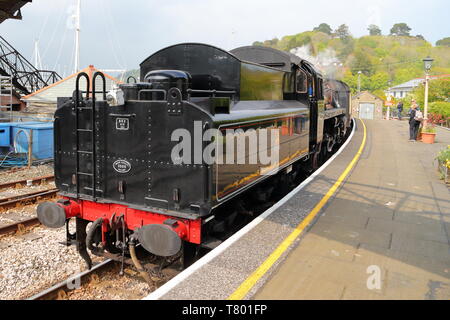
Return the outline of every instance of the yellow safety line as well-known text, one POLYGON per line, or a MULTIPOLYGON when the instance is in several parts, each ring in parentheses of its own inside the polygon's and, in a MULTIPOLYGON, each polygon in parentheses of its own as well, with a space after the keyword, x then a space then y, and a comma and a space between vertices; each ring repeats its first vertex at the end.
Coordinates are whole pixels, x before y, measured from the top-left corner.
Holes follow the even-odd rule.
POLYGON ((270 255, 231 295, 226 299, 230 300, 239 300, 244 298, 257 282, 271 267, 314 219, 319 212, 342 183, 356 163, 361 155, 366 142, 366 127, 363 121, 361 120, 364 130, 363 139, 358 151, 355 156, 345 170, 334 184, 320 201, 307 216, 295 229, 270 255))

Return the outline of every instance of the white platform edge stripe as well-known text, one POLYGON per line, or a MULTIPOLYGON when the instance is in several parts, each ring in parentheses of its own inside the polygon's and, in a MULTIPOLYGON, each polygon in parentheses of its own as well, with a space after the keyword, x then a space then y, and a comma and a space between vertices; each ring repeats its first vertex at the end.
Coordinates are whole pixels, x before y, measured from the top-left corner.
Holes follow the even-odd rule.
POLYGON ((356 128, 356 123, 355 119, 352 119, 353 123, 353 129, 349 137, 342 147, 323 165, 304 181, 279 201, 260 215, 247 225, 225 241, 216 248, 201 258, 193 264, 143 299, 144 300, 157 300, 159 299, 199 269, 223 252, 234 243, 268 217, 277 209, 284 204, 307 185, 327 167, 347 146, 352 139, 356 128))

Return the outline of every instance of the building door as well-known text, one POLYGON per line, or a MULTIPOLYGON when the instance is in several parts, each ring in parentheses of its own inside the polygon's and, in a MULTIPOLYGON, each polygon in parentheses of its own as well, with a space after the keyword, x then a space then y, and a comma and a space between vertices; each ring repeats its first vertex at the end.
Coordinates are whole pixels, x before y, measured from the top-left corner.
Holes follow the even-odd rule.
POLYGON ((359 118, 364 119, 373 119, 374 117, 375 104, 373 103, 360 103, 359 106, 359 118))

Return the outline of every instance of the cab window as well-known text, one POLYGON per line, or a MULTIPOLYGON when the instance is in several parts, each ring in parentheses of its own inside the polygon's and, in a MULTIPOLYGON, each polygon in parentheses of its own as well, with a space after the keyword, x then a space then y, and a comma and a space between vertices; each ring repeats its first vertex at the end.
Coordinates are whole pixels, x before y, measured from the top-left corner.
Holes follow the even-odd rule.
POLYGON ((303 70, 299 70, 297 71, 296 80, 296 89, 297 93, 307 93, 308 87, 307 75, 306 74, 303 70))
POLYGON ((321 100, 324 98, 323 95, 323 82, 322 78, 318 78, 318 93, 317 98, 321 100))

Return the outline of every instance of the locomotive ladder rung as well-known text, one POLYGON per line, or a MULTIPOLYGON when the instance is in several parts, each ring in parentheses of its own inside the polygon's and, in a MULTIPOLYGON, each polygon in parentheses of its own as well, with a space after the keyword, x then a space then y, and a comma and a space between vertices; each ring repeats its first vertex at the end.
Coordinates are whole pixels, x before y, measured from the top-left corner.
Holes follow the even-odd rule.
MULTIPOLYGON (((92 191, 94 189, 90 187, 84 187, 84 189, 88 191, 92 191)), ((96 192, 104 193, 103 192, 103 190, 96 188, 96 192)))
POLYGON ((91 173, 78 172, 77 174, 79 175, 92 176, 94 175, 91 173))
POLYGON ((75 108, 76 158, 76 179, 77 197, 79 197, 80 185, 79 180, 80 176, 87 176, 91 177, 91 188, 84 187, 83 190, 90 190, 92 193, 92 198, 96 200, 96 193, 100 192, 103 193, 103 191, 97 189, 97 168, 98 164, 97 157, 97 151, 96 146, 98 137, 96 124, 96 97, 99 92, 96 92, 96 80, 97 76, 101 76, 102 80, 102 87, 103 100, 106 100, 106 79, 103 73, 97 71, 91 78, 85 71, 78 74, 76 79, 75 108), (84 172, 80 172, 80 154, 89 154, 92 158, 92 169, 91 173, 84 172), (90 133, 92 144, 92 151, 80 150, 80 132, 85 132, 90 133), (79 81, 82 77, 86 78, 87 88, 84 92, 79 89, 79 81), (90 115, 90 119, 79 119, 79 115, 86 109, 90 115), (91 129, 87 129, 86 126, 81 125, 81 122, 89 122, 91 129), (83 99, 82 93, 86 93, 86 99, 83 99), (90 90, 90 82, 92 82, 92 90, 90 90), (91 103, 89 107, 89 99, 91 103), (87 101, 85 104, 83 100, 87 101))

